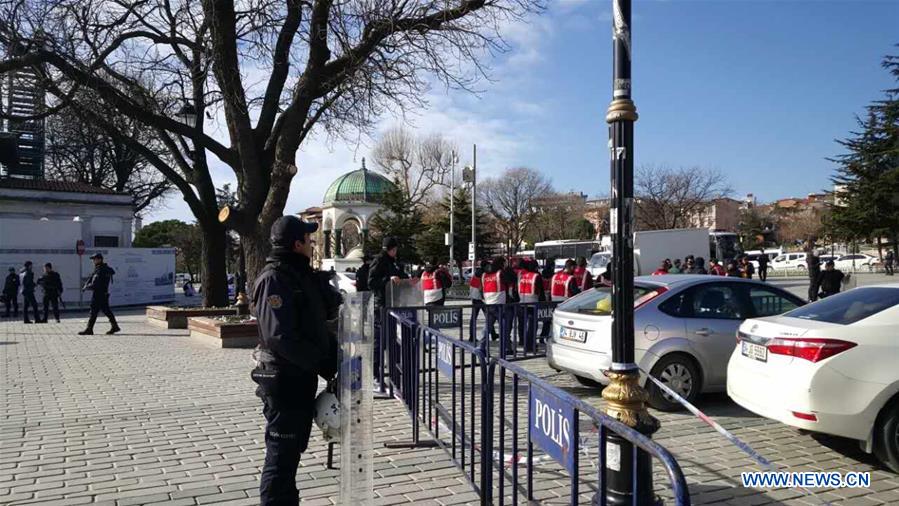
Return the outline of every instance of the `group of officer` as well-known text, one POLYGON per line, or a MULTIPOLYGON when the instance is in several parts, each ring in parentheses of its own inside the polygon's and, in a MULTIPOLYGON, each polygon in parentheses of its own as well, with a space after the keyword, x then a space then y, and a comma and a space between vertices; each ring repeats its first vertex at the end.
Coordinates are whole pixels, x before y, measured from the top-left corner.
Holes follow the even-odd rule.
MULTIPOLYGON (((60 322, 59 306, 63 291, 63 283, 60 275, 49 262, 44 264, 44 273, 36 282, 32 261, 26 261, 21 272, 17 273, 15 268, 11 267, 4 281, 2 296, 6 311, 4 317, 9 318, 12 312, 12 317, 18 317, 18 294, 22 294, 24 323, 47 323, 51 306, 56 323, 60 322), (43 315, 42 319, 39 311, 35 292, 37 285, 43 289, 43 315), (34 319, 29 318, 29 309, 33 311, 34 319)), ((106 334, 114 334, 121 330, 109 305, 109 290, 115 271, 105 263, 102 253, 95 253, 91 258, 96 267, 81 290, 92 292, 90 314, 86 329, 77 334, 82 335, 92 335, 95 322, 99 313, 103 312, 109 319, 112 328, 106 334)))

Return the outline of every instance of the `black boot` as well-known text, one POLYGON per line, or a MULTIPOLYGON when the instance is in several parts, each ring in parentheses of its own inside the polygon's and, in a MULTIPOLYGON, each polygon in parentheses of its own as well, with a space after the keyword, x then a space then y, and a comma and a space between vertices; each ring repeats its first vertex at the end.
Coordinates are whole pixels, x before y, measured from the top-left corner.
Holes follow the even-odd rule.
POLYGON ((111 335, 121 331, 121 329, 118 325, 114 325, 110 330, 106 332, 107 335, 111 335))
POLYGON ((92 329, 86 329, 77 333, 79 334, 77 335, 93 335, 93 333, 92 329))

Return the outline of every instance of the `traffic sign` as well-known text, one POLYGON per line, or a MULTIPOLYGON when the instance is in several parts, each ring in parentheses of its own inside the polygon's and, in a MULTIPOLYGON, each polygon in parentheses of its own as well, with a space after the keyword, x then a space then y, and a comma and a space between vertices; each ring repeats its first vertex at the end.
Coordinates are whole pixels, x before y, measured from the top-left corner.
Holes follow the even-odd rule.
POLYGON ((76 251, 77 255, 82 256, 85 252, 85 244, 83 240, 78 240, 76 243, 76 251))

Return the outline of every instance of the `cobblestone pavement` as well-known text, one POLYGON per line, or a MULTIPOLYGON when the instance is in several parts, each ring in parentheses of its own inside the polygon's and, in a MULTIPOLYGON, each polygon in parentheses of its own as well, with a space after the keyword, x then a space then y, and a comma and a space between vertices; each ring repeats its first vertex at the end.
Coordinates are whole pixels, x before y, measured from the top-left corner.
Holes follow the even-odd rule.
MULTIPOLYGON (((62 324, 30 325, 7 321, 0 322, 0 366, 2 373, 0 413, 0 504, 94 504, 125 505, 159 503, 186 505, 213 503, 234 505, 258 503, 258 479, 264 454, 262 416, 249 374, 251 366, 250 350, 212 349, 191 340, 183 330, 164 331, 145 325, 143 316, 133 311, 119 319, 123 332, 117 335, 76 336, 86 320, 83 314, 66 315, 62 324)), ((399 400, 379 400, 375 402, 375 504, 417 503, 428 504, 475 503, 477 496, 444 452, 438 449, 385 449, 384 441, 410 439, 410 420, 399 400)), ((326 469, 326 446, 316 428, 298 474, 304 504, 331 504, 337 502, 339 471, 326 469)), ((106 323, 99 323, 96 331, 107 331, 106 323)))

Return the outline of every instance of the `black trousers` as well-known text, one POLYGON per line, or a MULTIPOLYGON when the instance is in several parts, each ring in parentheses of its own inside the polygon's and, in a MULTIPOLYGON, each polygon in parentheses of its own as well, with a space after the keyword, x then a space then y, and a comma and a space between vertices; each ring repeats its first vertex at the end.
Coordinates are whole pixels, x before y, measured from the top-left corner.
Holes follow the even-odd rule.
POLYGON ((759 276, 759 280, 766 281, 767 277, 767 266, 763 267, 761 265, 758 271, 759 276))
POLYGON ((60 321, 59 310, 59 296, 53 295, 47 295, 45 294, 43 298, 43 320, 47 322, 50 306, 52 305, 54 317, 55 317, 56 321, 60 321))
POLYGON ((18 302, 18 294, 7 294, 5 300, 5 317, 10 317, 10 308, 12 307, 14 311, 14 315, 18 316, 19 309, 18 302))
MULTIPOLYGON (((894 267, 893 262, 885 262, 884 265, 885 269, 885 273, 888 275, 894 275, 894 267)), ((8 310, 7 308, 7 312, 8 314, 8 310)))
POLYGON ((316 376, 311 375, 291 379, 284 393, 269 392, 260 387, 256 393, 263 399, 263 414, 266 420, 265 436, 266 454, 263 466, 260 487, 260 504, 264 506, 293 506, 299 504, 299 494, 296 482, 296 474, 301 455, 307 448, 313 421, 313 410, 318 382, 316 376))
POLYGON ((96 294, 92 296, 90 314, 87 326, 87 329, 92 331, 98 315, 101 312, 108 318, 110 323, 113 328, 118 327, 114 314, 113 314, 109 305, 109 294, 96 294))
POLYGON ((810 272, 808 295, 808 300, 812 302, 818 300, 819 287, 820 287, 819 283, 818 278, 819 271, 813 273, 813 276, 810 272))
POLYGON ((34 316, 34 320, 40 320, 39 310, 37 301, 33 293, 28 294, 23 294, 24 303, 23 304, 23 309, 24 321, 29 321, 29 307, 33 308, 34 316))

